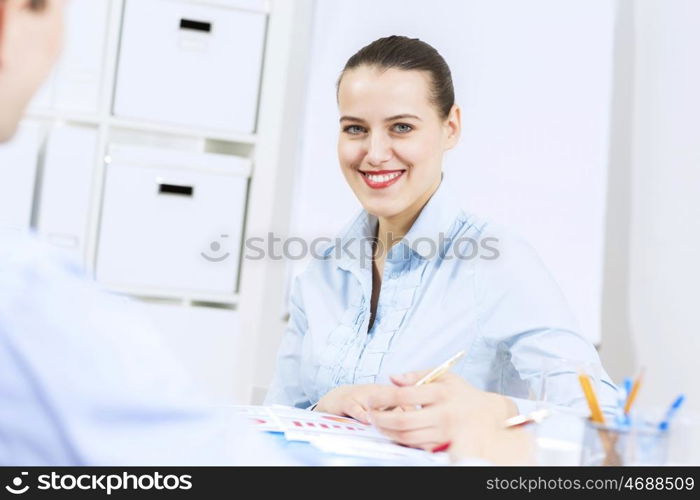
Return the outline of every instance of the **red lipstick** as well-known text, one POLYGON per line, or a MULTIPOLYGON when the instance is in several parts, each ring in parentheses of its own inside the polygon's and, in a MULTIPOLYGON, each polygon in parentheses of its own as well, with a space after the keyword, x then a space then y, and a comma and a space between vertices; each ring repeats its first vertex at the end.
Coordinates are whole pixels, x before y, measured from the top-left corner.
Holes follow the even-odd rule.
POLYGON ((406 170, 381 170, 377 171, 358 171, 368 186, 373 189, 382 189, 390 186, 398 181, 404 174, 406 170))

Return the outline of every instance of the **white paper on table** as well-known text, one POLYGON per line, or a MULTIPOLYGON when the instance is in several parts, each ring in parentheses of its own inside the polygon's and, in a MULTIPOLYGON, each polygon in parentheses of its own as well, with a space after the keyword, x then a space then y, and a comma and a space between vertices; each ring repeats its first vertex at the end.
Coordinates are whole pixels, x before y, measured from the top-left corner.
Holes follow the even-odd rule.
POLYGON ((309 443, 323 452, 346 456, 369 458, 379 460, 399 462, 401 465, 412 464, 449 465, 449 456, 445 452, 435 453, 430 453, 424 450, 406 447, 390 442, 382 442, 372 439, 358 439, 354 437, 348 437, 326 435, 309 437, 309 443))
POLYGON ((286 441, 295 441, 308 443, 325 453, 347 456, 369 458, 379 460, 389 460, 402 463, 431 464, 445 464, 449 462, 447 453, 432 454, 423 450, 405 447, 397 444, 370 425, 364 424, 351 418, 279 405, 267 406, 256 406, 238 405, 229 407, 252 424, 257 430, 271 432, 284 432, 286 441))
POLYGON ((233 405, 231 406, 226 406, 250 424, 255 429, 262 432, 284 432, 279 421, 269 407, 248 405, 233 405))

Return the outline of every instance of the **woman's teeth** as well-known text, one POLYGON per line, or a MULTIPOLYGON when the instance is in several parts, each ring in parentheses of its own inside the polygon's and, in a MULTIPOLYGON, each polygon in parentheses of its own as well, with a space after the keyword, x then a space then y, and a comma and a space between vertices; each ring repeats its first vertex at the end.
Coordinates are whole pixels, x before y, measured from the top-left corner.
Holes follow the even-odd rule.
POLYGON ((388 181, 397 177, 404 172, 393 172, 395 173, 380 175, 374 175, 366 173, 364 174, 370 181, 378 183, 388 181))

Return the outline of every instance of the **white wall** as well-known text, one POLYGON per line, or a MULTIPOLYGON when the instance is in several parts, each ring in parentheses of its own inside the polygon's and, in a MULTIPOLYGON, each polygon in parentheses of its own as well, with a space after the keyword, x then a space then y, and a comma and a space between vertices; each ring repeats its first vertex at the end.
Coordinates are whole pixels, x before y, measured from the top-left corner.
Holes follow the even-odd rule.
POLYGON ((362 0, 350 3, 317 1, 300 168, 295 195, 294 234, 308 238, 334 235, 359 206, 339 171, 336 153, 338 121, 334 84, 347 58, 364 45, 381 36, 400 34, 421 38, 437 48, 452 68, 458 103, 463 107, 464 131, 460 146, 446 155, 446 177, 462 198, 464 208, 508 225, 531 241, 563 288, 587 336, 597 343, 600 339, 604 238, 615 6, 613 0, 454 0, 427 3, 421 0, 362 0))
MULTIPOLYGON (((248 208, 246 233, 247 237, 265 237, 269 231, 282 236, 289 232, 291 206, 301 130, 299 124, 304 101, 310 42, 310 27, 313 14, 313 0, 275 0, 269 19, 265 61, 265 76, 261 89, 261 102, 258 121, 259 144, 265 145, 257 148, 254 160, 256 172, 251 182, 249 195, 252 202, 248 208)), ((261 403, 274 367, 278 343, 286 325, 281 309, 285 280, 285 268, 284 261, 264 260, 248 260, 242 267, 239 308, 243 335, 232 362, 237 386, 236 396, 239 401, 261 403)))
POLYGON ((634 5, 636 16, 635 98, 634 102, 632 155, 633 163, 631 184, 632 188, 630 278, 630 321, 636 359, 647 368, 646 386, 639 396, 646 401, 667 405, 677 392, 686 391, 690 407, 700 409, 700 390, 697 373, 700 350, 700 310, 698 306, 700 275, 700 60, 700 3, 695 0, 637 0, 634 5))
POLYGON ((629 285, 630 227, 632 190, 631 186, 632 160, 634 102, 635 32, 634 0, 619 0, 618 5, 618 14, 616 18, 613 97, 611 105, 611 132, 607 202, 602 320, 602 339, 600 353, 604 364, 613 380, 620 381, 634 373, 636 354, 631 331, 629 313, 630 308, 629 285))

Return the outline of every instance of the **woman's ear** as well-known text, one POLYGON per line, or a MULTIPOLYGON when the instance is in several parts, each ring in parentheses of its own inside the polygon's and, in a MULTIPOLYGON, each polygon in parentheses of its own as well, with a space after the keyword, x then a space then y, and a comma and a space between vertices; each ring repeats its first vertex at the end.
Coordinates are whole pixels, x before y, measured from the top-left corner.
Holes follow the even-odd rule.
POLYGON ((454 104, 451 109, 449 114, 445 122, 446 134, 445 150, 451 149, 458 143, 461 133, 461 108, 456 104, 454 104))

